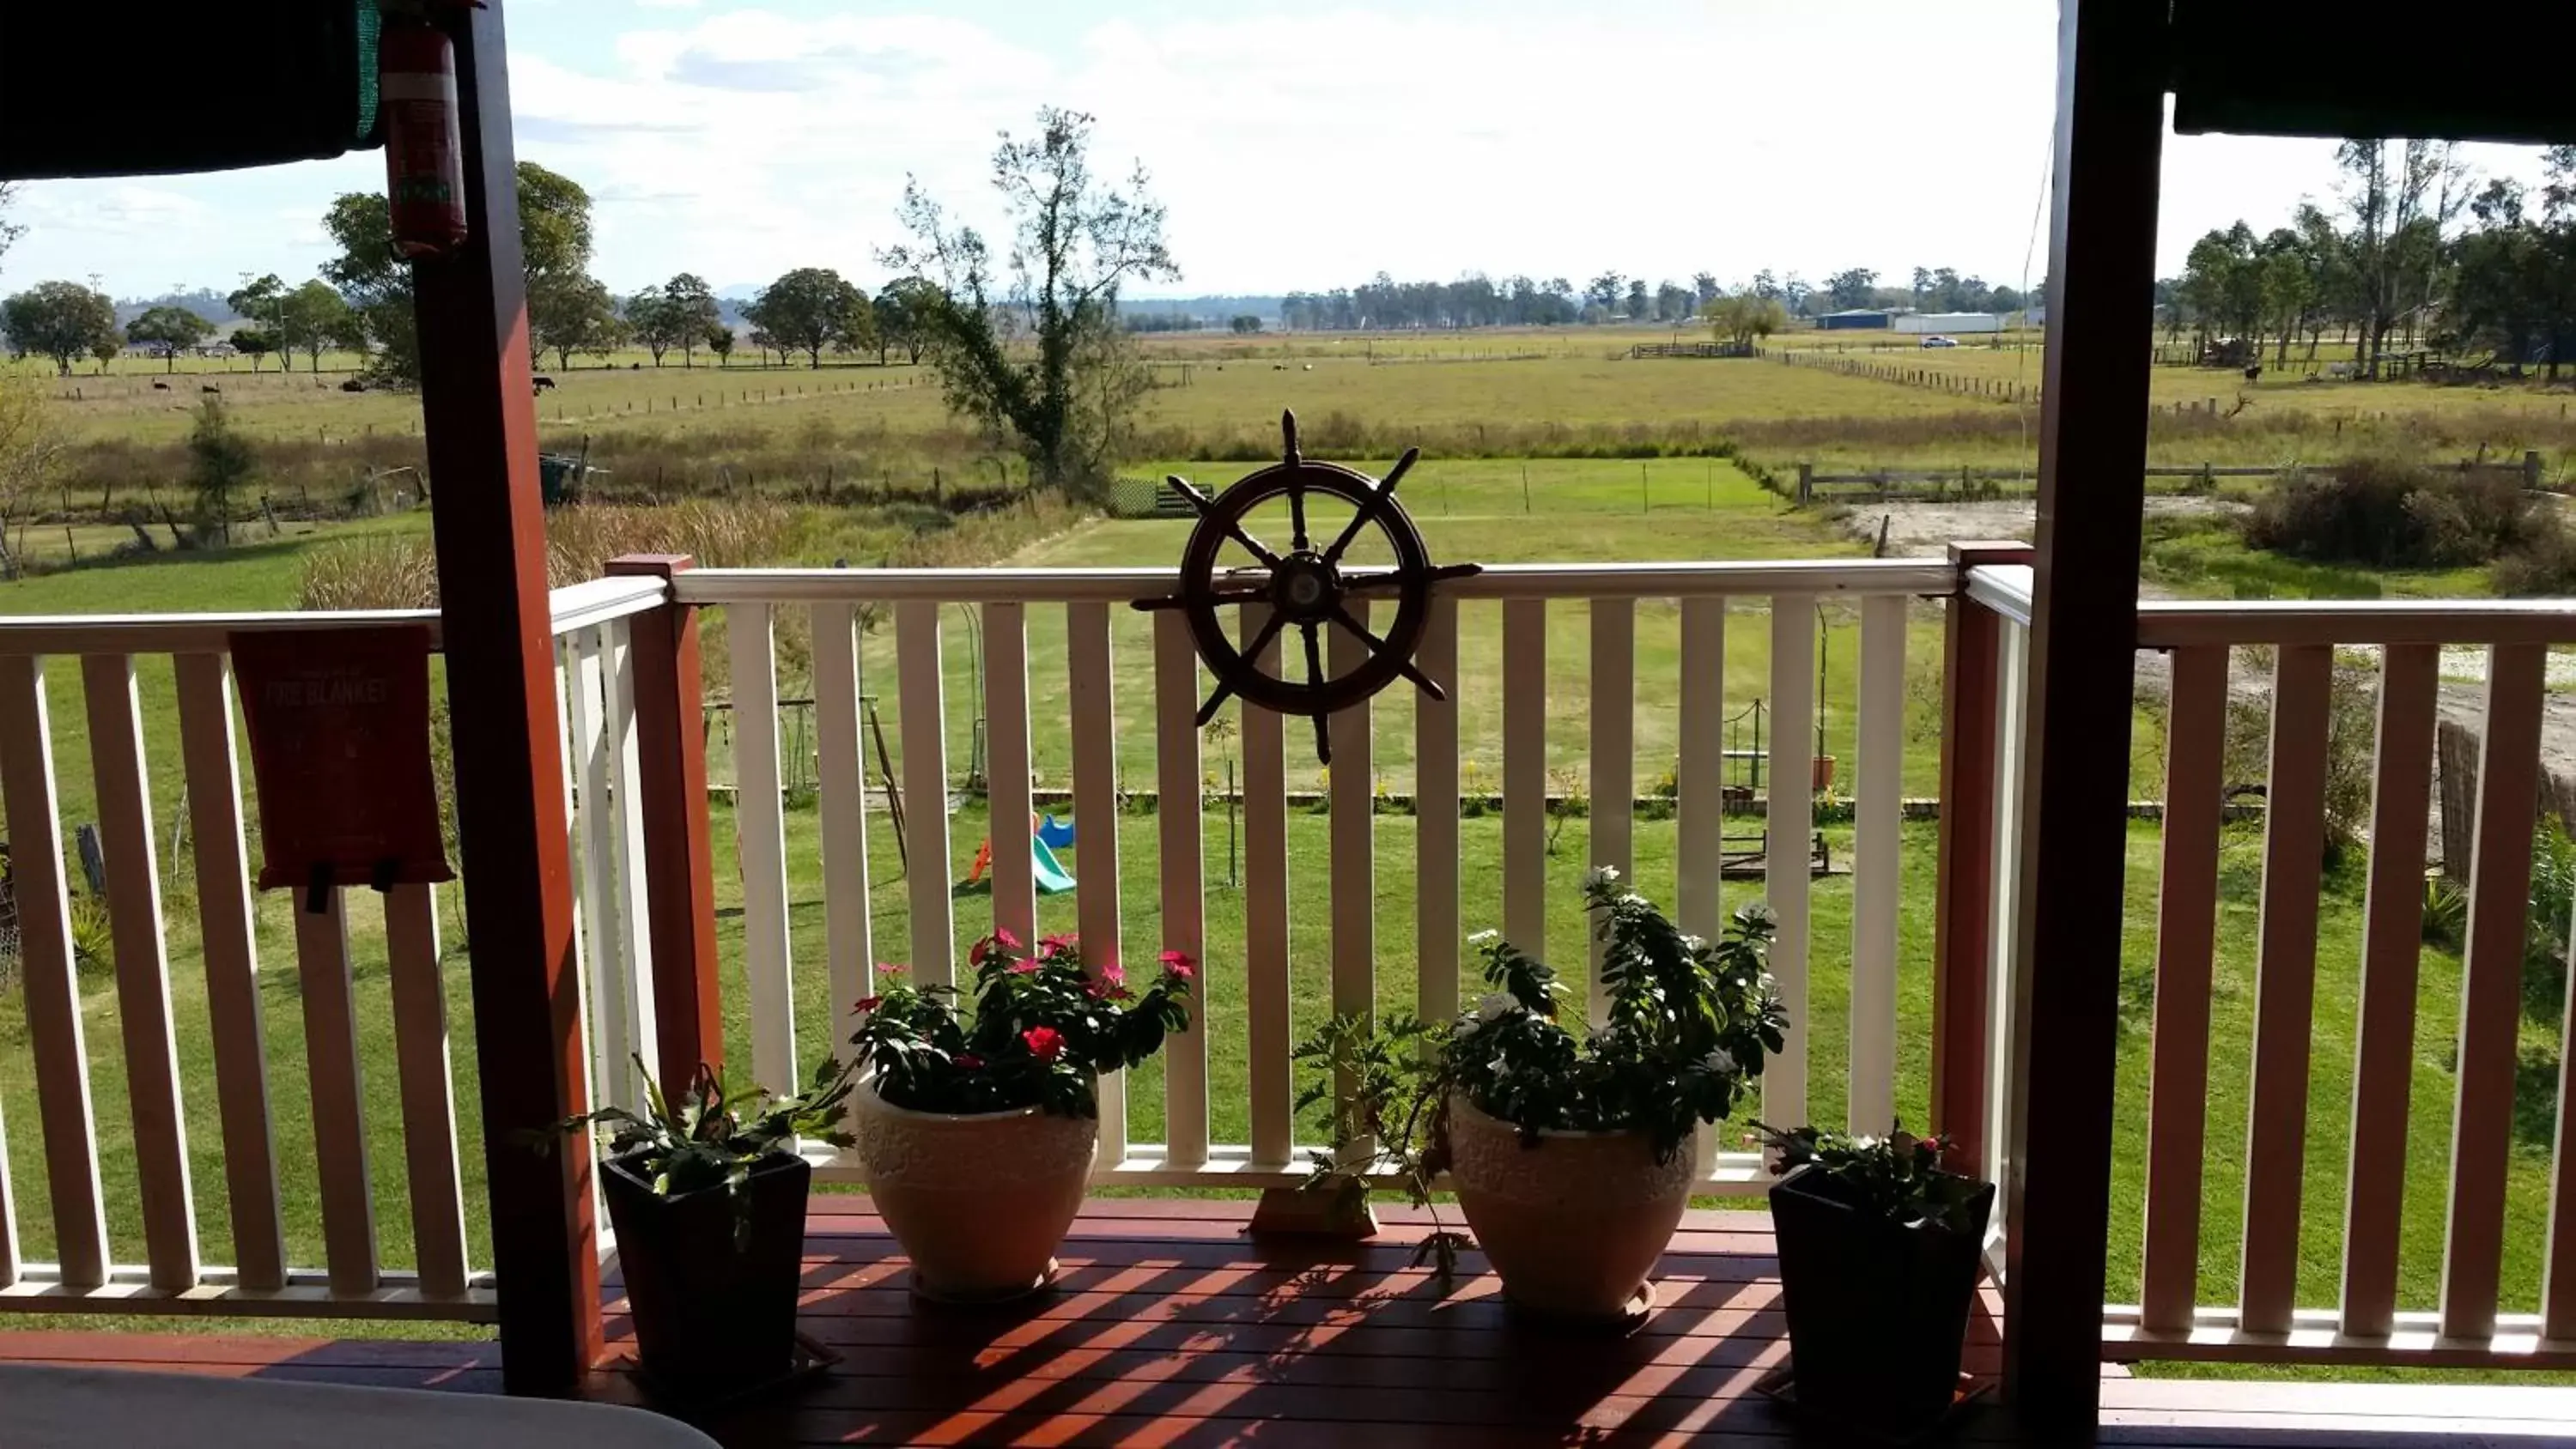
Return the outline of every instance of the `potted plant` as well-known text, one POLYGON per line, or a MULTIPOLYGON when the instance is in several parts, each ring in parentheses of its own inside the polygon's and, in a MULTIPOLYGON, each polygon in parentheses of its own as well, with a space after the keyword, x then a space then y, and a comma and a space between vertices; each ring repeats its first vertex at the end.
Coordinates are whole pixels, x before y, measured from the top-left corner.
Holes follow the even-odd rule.
POLYGON ((1885 1137, 1853 1136, 1806 1127, 1784 1132, 1756 1124, 1780 1178, 1770 1189, 1797 1402, 1860 1431, 1891 1438, 1909 1438, 1934 1426, 1956 1400, 1964 1337, 1980 1271, 1984 1237, 1995 1186, 1941 1168, 1944 1141, 1895 1130, 1885 1137))
MULTIPOLYGON (((1549 966, 1488 931, 1475 937, 1492 991, 1455 1023, 1427 1024, 1399 1015, 1382 1031, 1344 1020, 1315 1035, 1299 1053, 1332 1071, 1303 1100, 1333 1099, 1338 1152, 1320 1159, 1313 1186, 1337 1190, 1370 1168, 1389 1167, 1426 1204, 1439 1173, 1447 1173, 1466 1221, 1516 1305, 1555 1317, 1616 1320, 1641 1313, 1653 1300, 1647 1278, 1678 1224, 1697 1174, 1694 1127, 1727 1116, 1769 1052, 1779 1049, 1786 1021, 1763 962, 1773 922, 1760 905, 1737 912, 1722 942, 1683 934, 1606 867, 1585 877, 1609 1002, 1603 1024, 1585 1031, 1564 1022, 1569 992, 1549 966)), ((1441 1229, 1425 1247, 1445 1274, 1453 1266, 1458 1239, 1441 1229)))
POLYGON ((609 1107, 564 1121, 548 1138, 595 1125, 611 1128, 601 1179, 631 1311, 639 1370, 652 1386, 680 1400, 727 1399, 787 1378, 799 1369, 795 1324, 811 1168, 794 1150, 800 1137, 848 1145, 834 1125, 852 1089, 845 1068, 826 1060, 804 1093, 780 1097, 759 1089, 734 1094, 704 1063, 674 1103, 636 1058, 648 1094, 646 1115, 609 1107))
POLYGON ((856 1153, 876 1206, 912 1261, 914 1290, 939 1300, 986 1301, 1020 1296, 1042 1287, 1050 1277, 1054 1251, 1080 1207, 1098 1143, 1096 1074, 1135 1066, 1158 1052, 1170 1032, 1188 1026, 1186 1000, 1196 965, 1180 952, 1163 952, 1156 981, 1140 994, 1130 989, 1114 963, 1087 973, 1076 936, 1048 936, 1025 954, 1014 936, 999 930, 971 948, 973 1013, 960 1014, 956 987, 912 985, 901 968, 883 968, 883 991, 856 1004, 863 1022, 851 1039, 864 1072, 850 1117, 856 1153))

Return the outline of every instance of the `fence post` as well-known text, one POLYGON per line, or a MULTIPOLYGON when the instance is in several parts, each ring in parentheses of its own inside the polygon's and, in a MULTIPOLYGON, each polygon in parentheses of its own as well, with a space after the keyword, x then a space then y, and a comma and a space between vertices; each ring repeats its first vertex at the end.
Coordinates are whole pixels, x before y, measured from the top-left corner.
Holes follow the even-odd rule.
POLYGON ((2541 452, 2536 449, 2527 449, 2523 456, 2522 465, 2523 487, 2527 490, 2535 490, 2540 487, 2541 469, 2541 452))
POLYGON ((1798 470, 1797 503, 1802 506, 1809 504, 1812 494, 1814 466, 1811 462, 1801 461, 1796 465, 1798 470))
MULTIPOLYGON (((666 1084, 687 1081, 699 1063, 722 1066, 723 1040, 703 711, 703 688, 698 625, 693 607, 673 600, 629 620, 643 840, 642 868, 653 973, 655 1075, 666 1084)), ((670 581, 694 564, 690 555, 626 555, 608 562, 611 577, 654 577, 670 581)))
POLYGON ((1946 610, 1934 944, 1931 1118, 1933 1128, 1955 1144, 1950 1166, 1972 1176, 1986 1171, 1990 1153, 1985 1141, 1990 967, 1997 925, 1992 919, 1994 894, 1997 685, 2000 674, 2000 625, 1997 616, 1965 595, 1969 570, 1982 565, 2028 564, 2031 548, 2014 542, 1960 542, 1948 549, 1959 582, 1946 610))

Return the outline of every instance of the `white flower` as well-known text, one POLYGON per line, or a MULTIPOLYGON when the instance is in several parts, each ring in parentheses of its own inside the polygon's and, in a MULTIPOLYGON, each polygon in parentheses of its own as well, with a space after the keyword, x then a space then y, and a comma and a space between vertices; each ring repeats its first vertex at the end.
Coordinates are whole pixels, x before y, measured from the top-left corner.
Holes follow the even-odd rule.
POLYGON ((1472 933, 1468 939, 1468 945, 1482 949, 1501 940, 1499 931, 1491 928, 1472 933))
POLYGON ((1708 1074, 1721 1076, 1732 1075, 1737 1071, 1737 1064, 1729 1051, 1722 1047, 1715 1048, 1703 1058, 1701 1065, 1708 1074))
POLYGON ((1616 883, 1621 877, 1617 868, 1607 865, 1592 867, 1584 876, 1584 885, 1586 889, 1603 888, 1616 883))
POLYGON ((1644 907, 1650 904, 1641 894, 1632 891, 1622 895, 1619 903, 1626 906, 1637 907, 1644 907))
POLYGON ((1706 943, 1704 939, 1694 934, 1685 933, 1680 937, 1681 946, 1686 953, 1696 955, 1706 947, 1706 943))

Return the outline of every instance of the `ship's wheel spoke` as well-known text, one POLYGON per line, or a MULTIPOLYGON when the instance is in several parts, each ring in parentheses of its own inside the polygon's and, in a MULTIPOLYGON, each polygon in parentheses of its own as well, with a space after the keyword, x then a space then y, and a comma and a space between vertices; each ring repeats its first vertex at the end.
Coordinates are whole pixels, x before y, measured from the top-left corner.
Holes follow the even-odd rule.
POLYGON ((1215 523, 1266 567, 1276 570, 1282 563, 1281 557, 1243 528, 1239 521, 1219 515, 1214 499, 1177 475, 1167 475, 1166 482, 1197 511, 1202 520, 1215 523))
MULTIPOLYGON (((1260 656, 1287 624, 1287 616, 1274 613, 1256 633, 1251 641, 1241 652, 1245 667, 1260 673, 1260 656)), ((1196 724, 1202 728, 1212 721, 1220 708, 1236 692, 1234 683, 1220 675, 1212 692, 1196 713, 1196 724)))
MULTIPOLYGON (((1336 605, 1333 615, 1334 621, 1357 637, 1375 653, 1393 657, 1392 646, 1363 625, 1346 610, 1336 605)), ((1447 697, 1443 687, 1418 669, 1410 659, 1400 659, 1397 667, 1399 675, 1413 683, 1435 701, 1445 701, 1447 697)))
POLYGON ((1392 498, 1403 476, 1418 459, 1419 449, 1409 447, 1363 504, 1335 542, 1323 555, 1323 562, 1328 565, 1336 564, 1348 547, 1365 527, 1375 520, 1378 514, 1392 498))

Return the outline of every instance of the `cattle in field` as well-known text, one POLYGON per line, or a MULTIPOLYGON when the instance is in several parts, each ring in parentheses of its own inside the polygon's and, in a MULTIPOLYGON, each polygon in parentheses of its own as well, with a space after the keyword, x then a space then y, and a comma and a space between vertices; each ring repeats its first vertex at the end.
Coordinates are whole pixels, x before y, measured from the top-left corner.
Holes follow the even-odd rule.
POLYGON ((351 393, 360 393, 366 391, 367 384, 362 379, 353 378, 342 381, 338 386, 341 391, 351 393))
POLYGON ((223 390, 217 385, 207 384, 200 387, 200 395, 209 395, 220 396, 223 390))
POLYGON ((536 375, 533 379, 534 391, 540 393, 556 389, 557 383, 550 376, 542 375, 536 375))
POLYGON ((156 381, 151 384, 152 390, 169 391, 171 386, 166 382, 160 381, 156 381))

